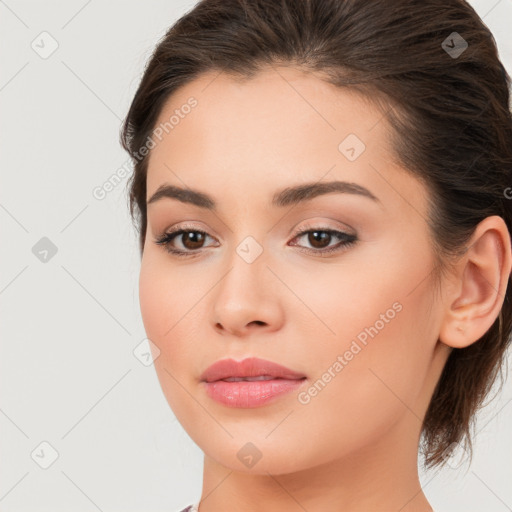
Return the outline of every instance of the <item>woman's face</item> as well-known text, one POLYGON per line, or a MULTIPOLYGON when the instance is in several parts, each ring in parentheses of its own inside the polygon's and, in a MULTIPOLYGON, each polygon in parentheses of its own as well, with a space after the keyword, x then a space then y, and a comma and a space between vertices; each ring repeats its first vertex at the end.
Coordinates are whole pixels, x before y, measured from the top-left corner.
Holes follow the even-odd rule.
MULTIPOLYGON (((140 276, 140 307, 147 335, 155 345, 155 366, 165 397, 180 423, 206 455, 233 470, 278 474, 296 471, 368 451, 415 460, 421 420, 448 353, 438 339, 442 309, 432 290, 434 259, 426 223, 427 194, 421 183, 393 162, 383 114, 359 97, 290 67, 265 71, 243 83, 218 73, 204 75, 174 93, 162 111, 152 139, 147 181, 148 223, 140 276), (222 359, 240 360, 255 357, 278 363, 306 377, 293 385, 290 391, 263 402, 224 403, 212 398, 200 376, 211 364, 222 359), (156 191, 167 184, 184 190, 179 199, 165 195, 149 203, 156 191), (168 248, 185 253, 180 257, 154 241, 179 228, 190 230, 169 240, 168 248), (199 205, 189 201, 191 189, 205 195, 199 205), (353 188, 339 186, 327 193, 327 183, 348 182, 353 188)), ((259 384, 246 383, 223 386, 254 390, 259 384)))

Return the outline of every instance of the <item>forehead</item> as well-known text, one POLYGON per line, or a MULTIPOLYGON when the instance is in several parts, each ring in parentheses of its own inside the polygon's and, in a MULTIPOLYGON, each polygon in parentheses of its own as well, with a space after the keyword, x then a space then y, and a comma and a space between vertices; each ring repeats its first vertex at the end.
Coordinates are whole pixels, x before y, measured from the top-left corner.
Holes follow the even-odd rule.
POLYGON ((356 92, 335 87, 316 76, 294 68, 277 67, 265 69, 249 79, 240 80, 219 71, 206 73, 176 91, 168 100, 161 112, 155 128, 161 130, 150 155, 147 180, 147 199, 164 182, 230 194, 225 185, 229 183, 233 191, 264 192, 303 182, 338 179, 355 182, 371 189, 379 189, 379 195, 396 195, 398 191, 384 185, 382 173, 399 173, 402 194, 421 194, 421 185, 395 165, 389 141, 389 131, 381 110, 356 92))
MULTIPOLYGON (((270 151, 274 155, 292 151, 299 158, 302 152, 309 152, 312 145, 323 142, 323 149, 331 149, 327 153, 337 155, 339 142, 350 133, 356 134, 367 145, 384 144, 387 133, 382 113, 367 99, 353 90, 337 88, 314 75, 295 68, 275 67, 262 70, 250 79, 234 77, 222 72, 209 72, 178 89, 167 101, 159 115, 155 128, 160 131, 160 138, 168 140, 179 148, 185 143, 189 146, 201 144, 201 156, 212 150, 218 155, 227 147, 232 148, 225 157, 231 159, 236 154, 247 157, 252 155, 252 150, 264 147, 267 155, 270 151)), ((160 154, 166 152, 165 144, 159 144, 152 152, 156 159, 160 154)))

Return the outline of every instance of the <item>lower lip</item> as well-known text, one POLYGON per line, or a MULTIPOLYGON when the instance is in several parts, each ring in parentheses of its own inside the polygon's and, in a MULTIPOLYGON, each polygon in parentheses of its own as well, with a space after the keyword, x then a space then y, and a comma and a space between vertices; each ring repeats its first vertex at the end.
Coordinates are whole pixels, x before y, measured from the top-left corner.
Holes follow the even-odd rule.
POLYGON ((240 381, 230 382, 221 380, 212 382, 205 382, 207 395, 214 400, 224 405, 237 408, 252 408, 261 406, 266 404, 273 400, 277 397, 295 390, 301 386, 305 380, 274 379, 263 381, 240 381))

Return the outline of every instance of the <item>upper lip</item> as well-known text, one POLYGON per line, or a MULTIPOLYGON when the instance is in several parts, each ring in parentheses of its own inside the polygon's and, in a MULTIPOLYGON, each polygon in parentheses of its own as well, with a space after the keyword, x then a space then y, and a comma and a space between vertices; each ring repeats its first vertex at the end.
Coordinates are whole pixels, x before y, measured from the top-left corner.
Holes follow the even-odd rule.
POLYGON ((200 378, 202 381, 211 382, 232 377, 246 377, 269 376, 285 379, 291 379, 296 380, 305 378, 305 375, 273 362, 266 360, 252 357, 239 361, 232 359, 223 359, 216 362, 210 366, 202 373, 200 378))

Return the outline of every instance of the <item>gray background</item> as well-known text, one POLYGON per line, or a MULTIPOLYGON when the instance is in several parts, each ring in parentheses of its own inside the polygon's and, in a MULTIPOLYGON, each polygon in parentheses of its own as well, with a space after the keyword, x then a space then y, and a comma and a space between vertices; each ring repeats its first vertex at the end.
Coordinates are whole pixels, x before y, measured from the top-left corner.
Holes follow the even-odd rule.
MULTIPOLYGON (((127 211, 126 178, 100 201, 92 193, 127 163, 127 157, 118 144, 119 126, 137 86, 145 62, 164 31, 196 2, 155 0, 134 2, 88 0, 52 1, 0 0, 0 165, 2 184, 0 191, 1 251, 0 302, 1 311, 0 396, 0 512, 58 511, 176 511, 201 497, 202 455, 174 417, 162 393, 152 366, 144 365, 145 335, 138 305, 139 260, 136 237, 127 211), (42 468, 52 462, 52 449, 59 455, 47 469, 42 468)), ((451 466, 438 473, 420 474, 423 487, 436 511, 512 511, 511 462, 512 392, 509 380, 501 393, 480 415, 473 465, 458 470, 451 466)), ((495 36, 504 65, 512 72, 512 38, 505 32, 512 19, 512 0, 480 0, 471 2, 495 36)))

